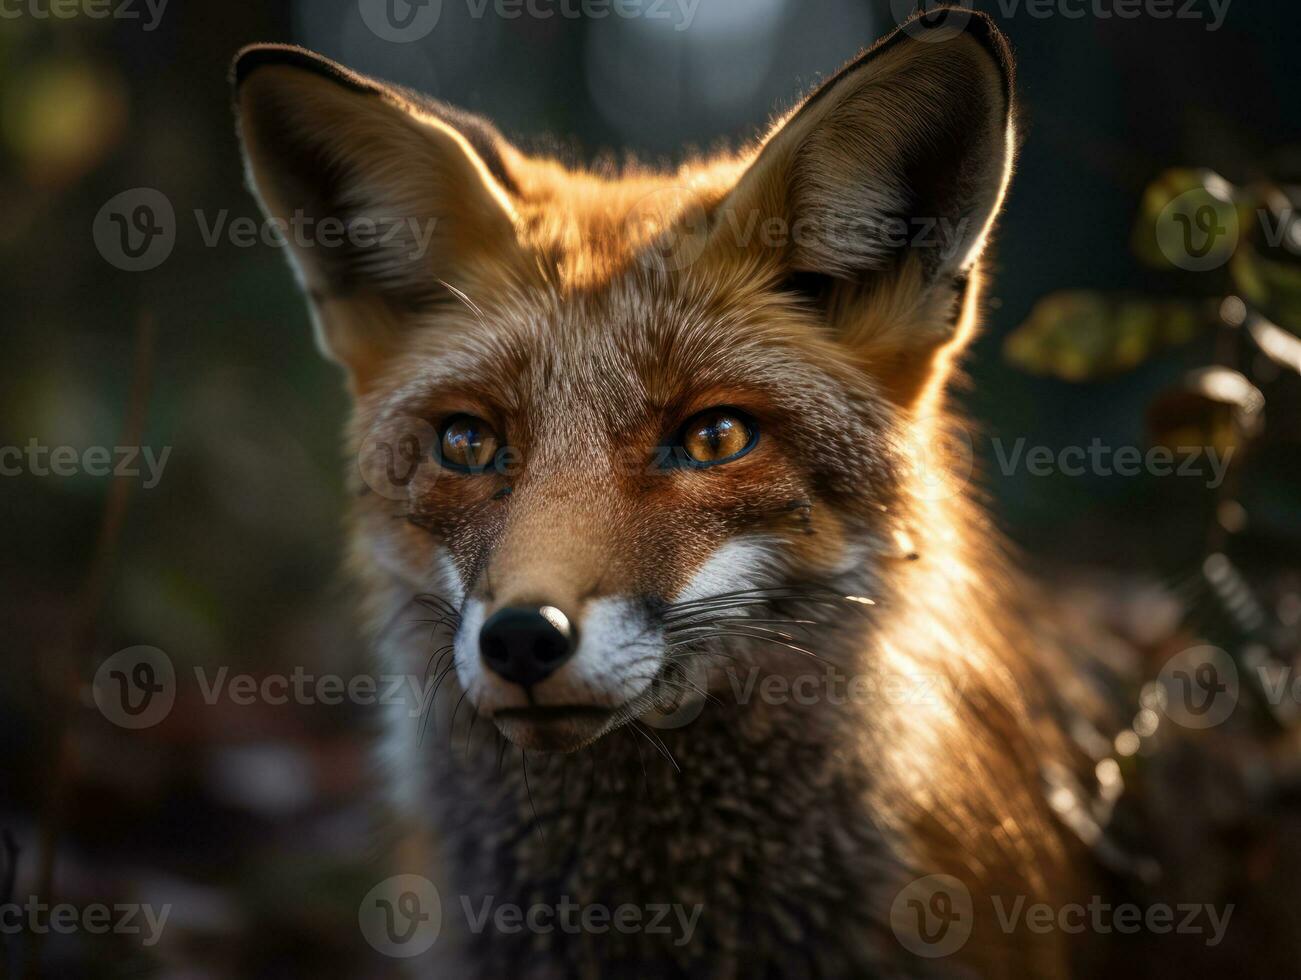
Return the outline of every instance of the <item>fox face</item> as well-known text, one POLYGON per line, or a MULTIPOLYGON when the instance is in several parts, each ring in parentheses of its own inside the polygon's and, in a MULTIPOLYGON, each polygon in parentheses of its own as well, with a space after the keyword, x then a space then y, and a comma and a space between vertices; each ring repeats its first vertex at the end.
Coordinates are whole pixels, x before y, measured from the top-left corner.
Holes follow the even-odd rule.
POLYGON ((747 151, 662 173, 577 171, 518 151, 483 122, 290 47, 251 47, 236 62, 237 109, 250 180, 270 218, 313 233, 286 236, 323 351, 346 369, 356 403, 348 440, 359 461, 353 547, 380 603, 432 592, 447 609, 455 675, 468 701, 510 740, 527 749, 573 751, 640 715, 714 688, 716 671, 738 656, 773 665, 804 652, 785 630, 793 620, 833 633, 862 631, 854 601, 883 589, 880 568, 902 522, 916 514, 915 463, 908 448, 935 415, 950 358, 969 333, 978 290, 977 262, 1003 194, 1011 162, 1011 69, 1004 41, 986 19, 973 15, 965 32, 942 40, 907 31, 889 38, 832 77, 747 151))
POLYGON ((431 419, 434 444, 421 460, 404 501, 382 501, 372 526, 414 587, 428 588, 433 569, 460 610, 455 655, 456 674, 478 710, 493 717, 507 735, 531 747, 578 744, 633 713, 640 715, 667 691, 654 685, 675 662, 672 651, 712 619, 705 604, 720 595, 824 580, 853 570, 847 532, 869 526, 889 492, 891 470, 883 464, 888 419, 878 397, 828 353, 772 327, 792 316, 783 300, 735 306, 706 283, 681 282, 649 301, 652 279, 634 271, 628 280, 553 306, 480 304, 486 329, 475 313, 436 330, 426 350, 406 356, 401 381, 386 389, 361 419, 361 431, 383 431, 387 420, 431 419), (543 729, 516 719, 560 721, 543 729))

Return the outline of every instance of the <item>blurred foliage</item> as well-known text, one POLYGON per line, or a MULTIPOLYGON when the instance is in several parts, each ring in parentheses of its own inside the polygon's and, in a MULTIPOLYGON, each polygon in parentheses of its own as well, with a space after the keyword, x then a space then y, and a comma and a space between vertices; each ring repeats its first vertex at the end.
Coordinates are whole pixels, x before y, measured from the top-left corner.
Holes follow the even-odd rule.
POLYGON ((1219 304, 1187 300, 1155 300, 1137 296, 1121 296, 1089 291, 1063 291, 1049 294, 1035 306, 1025 324, 1007 338, 1005 350, 1010 360, 1032 372, 1050 374, 1068 381, 1081 381, 1128 371, 1163 350, 1191 340, 1215 322, 1219 304))
MULTIPOLYGON (((1091 381, 1131 370, 1170 349, 1224 325, 1236 327, 1263 318, 1301 336, 1301 221, 1297 213, 1298 188, 1266 182, 1238 188, 1210 170, 1174 169, 1162 175, 1143 193, 1132 242, 1134 251, 1145 264, 1156 269, 1201 274, 1210 278, 1215 298, 1157 298, 1092 291, 1065 291, 1048 294, 1037 303, 1025 322, 1005 338, 1004 356, 1024 370, 1073 382, 1091 381)), ((1197 284, 1204 292, 1207 278, 1197 284)))
POLYGON ((1158 395, 1149 407, 1147 417, 1151 444, 1165 447, 1176 453, 1200 452, 1203 447, 1215 450, 1225 460, 1244 448, 1260 432, 1264 399, 1258 389, 1239 373, 1223 367, 1212 367, 1189 373, 1179 387, 1167 390, 1158 395))

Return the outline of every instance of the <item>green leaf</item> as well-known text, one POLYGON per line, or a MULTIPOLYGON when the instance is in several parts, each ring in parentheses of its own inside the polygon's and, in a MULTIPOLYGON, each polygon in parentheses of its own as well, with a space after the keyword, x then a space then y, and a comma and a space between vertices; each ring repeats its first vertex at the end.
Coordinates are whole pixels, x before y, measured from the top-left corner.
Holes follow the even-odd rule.
POLYGON ((1280 326, 1301 336, 1301 263, 1274 257, 1280 253, 1276 250, 1268 257, 1257 250, 1254 244, 1248 243, 1236 253, 1230 267, 1235 286, 1242 296, 1280 326))
POLYGON ((1229 260, 1238 244, 1245 217, 1254 209, 1246 194, 1213 171, 1205 169, 1176 169, 1168 171, 1150 185, 1144 193, 1133 235, 1133 249, 1143 262, 1158 269, 1178 268, 1188 271, 1208 271, 1223 267, 1229 260))
POLYGON ((1086 381, 1122 373, 1165 350, 1188 341, 1215 323, 1217 303, 1198 300, 1161 300, 1084 291, 1066 291, 1047 295, 1036 304, 1028 319, 1005 340, 1004 353, 1009 361, 1032 373, 1050 375, 1071 381, 1086 381))

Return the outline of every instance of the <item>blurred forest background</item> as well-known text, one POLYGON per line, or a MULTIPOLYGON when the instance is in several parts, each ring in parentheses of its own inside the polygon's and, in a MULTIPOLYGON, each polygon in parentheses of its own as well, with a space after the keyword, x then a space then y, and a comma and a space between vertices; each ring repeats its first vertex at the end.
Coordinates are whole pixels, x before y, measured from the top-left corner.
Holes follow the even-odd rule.
MULTIPOLYGON (((0 20, 0 364, 0 446, 116 446, 127 414, 137 325, 146 314, 157 330, 143 445, 172 449, 156 487, 136 486, 93 634, 84 637, 88 580, 110 480, 91 476, 0 476, 2 655, 0 662, 0 823, 18 844, 18 896, 33 888, 42 801, 52 771, 50 658, 72 650, 87 672, 111 652, 142 643, 165 650, 180 673, 200 664, 260 675, 306 669, 349 676, 365 669, 338 571, 344 466, 337 443, 347 406, 338 374, 315 353, 304 307, 279 248, 204 242, 203 223, 260 216, 244 186, 225 77, 233 52, 250 41, 291 41, 489 117, 520 144, 588 161, 600 154, 675 162, 685 150, 747 139, 818 79, 895 25, 885 0, 702 0, 687 30, 663 20, 472 17, 468 3, 445 0, 439 26, 417 43, 393 44, 367 29, 355 0, 242 4, 173 0, 150 30, 151 8, 137 1, 139 19, 34 17, 26 0, 0 20), (115 194, 141 186, 162 191, 176 210, 176 247, 157 269, 135 273, 115 268, 95 247, 93 220, 115 194)), ((1294 0, 1236 0, 1215 32, 1204 21, 998 16, 1018 55, 1024 148, 995 249, 986 333, 973 349, 962 401, 979 424, 976 457, 998 519, 1036 564, 1075 563, 1155 576, 1197 558, 1204 543, 1206 487, 1170 478, 1002 474, 991 439, 1035 445, 1144 445, 1144 414, 1156 391, 1214 357, 1212 333, 1122 375, 1077 384, 1024 372, 1003 357, 1003 341, 1049 293, 1072 288, 1216 298, 1224 283, 1214 276, 1146 268, 1130 243, 1144 188, 1170 166, 1205 166, 1242 185, 1268 174, 1301 182, 1301 86, 1297 57, 1301 15, 1294 0)), ((205 704, 185 686, 165 723, 137 733, 110 725, 88 701, 75 710, 56 885, 62 900, 127 900, 175 905, 162 943, 146 950, 128 936, 49 936, 44 953, 49 976, 383 976, 356 928, 356 899, 375 877, 365 862, 366 707, 205 704)), ((1278 445, 1252 462, 1250 556, 1285 567, 1301 546, 1297 421, 1278 445)))

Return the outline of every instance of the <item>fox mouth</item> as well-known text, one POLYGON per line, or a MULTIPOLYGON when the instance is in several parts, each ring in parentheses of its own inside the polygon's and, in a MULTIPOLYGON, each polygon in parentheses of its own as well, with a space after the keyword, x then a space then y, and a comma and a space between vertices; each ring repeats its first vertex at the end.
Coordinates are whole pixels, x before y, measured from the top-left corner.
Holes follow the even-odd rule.
POLYGON ((551 752, 567 752, 574 751, 597 740, 618 723, 619 709, 588 705, 542 705, 501 708, 493 713, 492 719, 500 731, 513 743, 523 748, 551 752))
POLYGON ((517 719, 532 723, 571 720, 575 721, 586 720, 605 721, 616 715, 616 709, 590 705, 535 705, 526 707, 510 707, 498 709, 493 715, 494 720, 510 720, 517 719))

